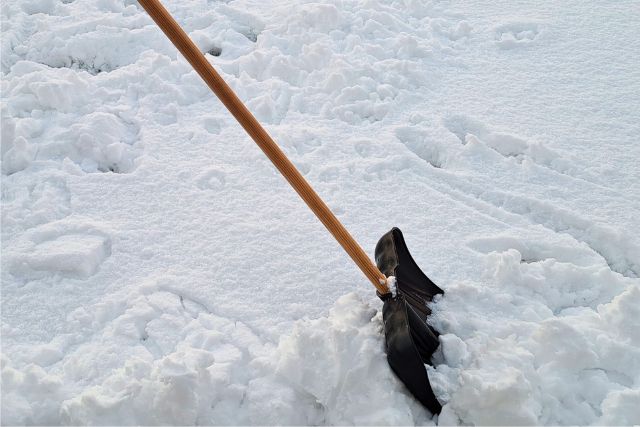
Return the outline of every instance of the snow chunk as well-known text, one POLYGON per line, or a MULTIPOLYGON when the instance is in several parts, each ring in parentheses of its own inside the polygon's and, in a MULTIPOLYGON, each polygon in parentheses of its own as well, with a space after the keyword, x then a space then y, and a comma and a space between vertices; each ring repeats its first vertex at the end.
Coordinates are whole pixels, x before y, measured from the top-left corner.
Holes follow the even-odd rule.
POLYGON ((640 408, 640 389, 628 390, 616 391, 611 392, 604 401, 602 405, 603 414, 598 423, 602 425, 636 425, 640 424, 640 413, 637 408, 640 408))
POLYGON ((64 393, 62 379, 58 376, 49 374, 39 366, 30 364, 19 370, 13 367, 11 360, 3 354, 2 359, 2 422, 6 425, 33 424, 38 425, 53 425, 58 423, 55 414, 64 393))
POLYGON ((39 277, 48 274, 60 274, 71 277, 86 278, 96 273, 99 267, 111 254, 111 239, 109 235, 95 227, 91 223, 80 218, 69 218, 51 223, 32 229, 23 239, 16 239, 11 250, 6 253, 9 261, 10 269, 14 274, 32 278, 39 277))
POLYGON ((379 424, 402 425, 412 423, 416 404, 389 368, 383 349, 385 340, 382 331, 381 314, 362 301, 354 292, 340 297, 330 311, 328 318, 301 321, 296 324, 291 335, 282 339, 277 350, 277 373, 301 393, 312 395, 321 406, 325 415, 324 422, 330 424, 379 424), (375 382, 369 381, 373 375, 377 378, 375 382))

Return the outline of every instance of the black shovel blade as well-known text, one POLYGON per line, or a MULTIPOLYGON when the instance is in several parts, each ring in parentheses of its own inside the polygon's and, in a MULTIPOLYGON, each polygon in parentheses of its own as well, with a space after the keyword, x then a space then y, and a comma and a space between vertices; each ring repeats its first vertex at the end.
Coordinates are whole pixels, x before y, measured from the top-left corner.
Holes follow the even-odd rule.
POLYGON ((433 413, 440 413, 441 407, 432 390, 424 364, 430 364, 431 356, 439 346, 438 332, 426 323, 426 318, 431 312, 427 305, 435 295, 445 292, 432 282, 419 268, 409 253, 401 231, 397 228, 393 228, 380 239, 375 250, 375 257, 378 268, 387 276, 396 276, 396 296, 386 295, 380 297, 384 300, 383 317, 388 361, 393 371, 419 401, 433 413))

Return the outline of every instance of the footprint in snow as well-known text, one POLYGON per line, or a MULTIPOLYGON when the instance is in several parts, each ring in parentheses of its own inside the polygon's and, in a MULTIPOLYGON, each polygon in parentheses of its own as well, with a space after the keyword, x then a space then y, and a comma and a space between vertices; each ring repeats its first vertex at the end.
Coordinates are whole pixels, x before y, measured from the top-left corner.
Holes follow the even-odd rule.
POLYGON ((456 23, 452 23, 451 21, 440 18, 435 19, 431 20, 430 24, 432 29, 436 34, 440 35, 450 41, 455 42, 469 36, 472 31, 472 27, 465 19, 456 23))
POLYGON ((340 178, 341 168, 333 166, 327 166, 320 172, 318 177, 321 182, 330 183, 335 183, 340 178))
POLYGON ((530 44, 538 38, 540 33, 539 25, 537 23, 527 22, 521 22, 519 23, 511 23, 498 26, 494 31, 494 38, 496 45, 503 49, 511 49, 525 46, 530 44))
POLYGON ((463 145, 470 143, 479 144, 487 147, 495 151, 506 158, 515 158, 521 162, 525 156, 542 165, 548 167, 560 156, 540 143, 530 142, 522 138, 510 134, 491 131, 489 128, 480 122, 468 116, 462 115, 455 115, 445 118, 443 121, 444 126, 459 139, 463 145))
POLYGON ((415 126, 398 127, 395 131, 396 138, 408 149, 430 165, 436 168, 442 168, 444 165, 444 159, 445 155, 443 147, 428 139, 423 129, 415 126))
POLYGON ((197 186, 202 190, 220 190, 225 186, 226 182, 226 174, 220 170, 214 169, 209 169, 200 175, 197 179, 197 186))
POLYGON ((290 136, 283 136, 277 140, 284 145, 293 147, 298 155, 301 156, 312 153, 322 146, 322 140, 318 136, 311 132, 307 131, 297 132, 293 130, 290 136))
POLYGON ((385 144, 381 144, 380 141, 385 138, 380 137, 376 137, 372 139, 368 138, 359 138, 347 140, 346 143, 352 146, 355 152, 363 159, 383 159, 388 158, 393 151, 385 144))
POLYGON ((207 132, 208 132, 212 134, 218 134, 221 132, 222 124, 221 126, 221 121, 215 118, 205 118, 202 123, 204 128, 207 132))
POLYGON ((525 159, 547 169, 574 179, 579 179, 601 186, 605 185, 601 179, 584 170, 572 159, 564 157, 557 152, 548 148, 542 143, 538 141, 530 141, 518 136, 506 133, 494 131, 482 123, 466 115, 453 115, 443 119, 443 124, 450 132, 454 134, 463 145, 471 144, 475 148, 489 148, 507 159, 512 159, 521 164, 525 159))
POLYGON ((487 128, 481 123, 468 116, 462 115, 454 115, 443 118, 443 125, 460 140, 460 141, 464 146, 467 142, 467 135, 471 134, 479 136, 488 134, 487 128))
POLYGON ((52 221, 61 219, 71 214, 71 197, 66 179, 52 175, 45 176, 41 175, 33 182, 26 182, 22 185, 15 185, 11 188, 3 188, 1 197, 3 217, 2 221, 3 231, 10 232, 34 227, 52 221))

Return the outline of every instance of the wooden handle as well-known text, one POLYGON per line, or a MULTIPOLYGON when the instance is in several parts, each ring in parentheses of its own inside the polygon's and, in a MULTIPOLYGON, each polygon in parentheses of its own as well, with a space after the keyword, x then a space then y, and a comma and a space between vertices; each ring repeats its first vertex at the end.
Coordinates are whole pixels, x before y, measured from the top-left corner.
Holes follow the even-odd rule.
POLYGON ((158 0, 139 0, 139 2, 165 34, 187 60, 235 118, 276 167, 362 271, 382 295, 390 292, 385 275, 380 271, 350 234, 331 211, 246 107, 208 61, 180 26, 158 0))

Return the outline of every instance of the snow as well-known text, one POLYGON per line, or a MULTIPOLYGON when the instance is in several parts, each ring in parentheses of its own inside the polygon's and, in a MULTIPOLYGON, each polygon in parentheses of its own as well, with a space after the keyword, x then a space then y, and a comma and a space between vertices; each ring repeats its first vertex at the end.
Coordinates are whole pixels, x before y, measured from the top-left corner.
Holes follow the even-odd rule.
POLYGON ((2 71, 2 424, 294 424, 495 425, 499 424, 640 425, 640 232, 639 103, 640 11, 632 0, 601 6, 583 2, 442 2, 354 0, 311 2, 166 0, 167 7, 369 254, 379 238, 394 225, 402 229, 415 261, 446 293, 432 304, 431 324, 443 334, 428 377, 444 409, 438 418, 421 407, 396 379, 385 361, 380 302, 371 286, 135 1, 97 0, 59 2, 22 0, 2 3, 1 67, 2 71))

